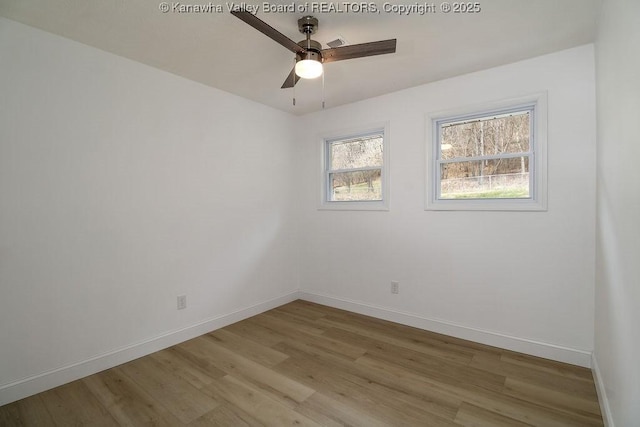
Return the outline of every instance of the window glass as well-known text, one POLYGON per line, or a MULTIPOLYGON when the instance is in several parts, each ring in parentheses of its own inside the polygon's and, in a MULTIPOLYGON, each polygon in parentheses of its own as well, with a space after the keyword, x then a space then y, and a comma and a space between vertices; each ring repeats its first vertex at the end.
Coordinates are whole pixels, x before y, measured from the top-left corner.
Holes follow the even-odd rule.
POLYGON ((332 141, 330 144, 330 169, 335 170, 348 169, 375 166, 382 166, 383 162, 383 139, 381 135, 374 135, 372 136, 362 137, 346 140, 332 141))
POLYGON ((382 200, 381 175, 381 170, 371 170, 352 172, 330 173, 331 201, 349 201, 382 200))

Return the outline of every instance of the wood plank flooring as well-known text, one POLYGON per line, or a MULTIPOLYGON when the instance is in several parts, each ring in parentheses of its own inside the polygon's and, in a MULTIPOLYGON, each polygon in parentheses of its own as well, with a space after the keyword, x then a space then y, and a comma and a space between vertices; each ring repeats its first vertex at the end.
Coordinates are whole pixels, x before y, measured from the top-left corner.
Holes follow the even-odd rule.
POLYGON ((319 426, 529 426, 603 426, 593 379, 590 370, 441 335, 299 300, 159 352, 19 401, 0 407, 0 426, 130 426, 147 425, 170 426, 319 426))

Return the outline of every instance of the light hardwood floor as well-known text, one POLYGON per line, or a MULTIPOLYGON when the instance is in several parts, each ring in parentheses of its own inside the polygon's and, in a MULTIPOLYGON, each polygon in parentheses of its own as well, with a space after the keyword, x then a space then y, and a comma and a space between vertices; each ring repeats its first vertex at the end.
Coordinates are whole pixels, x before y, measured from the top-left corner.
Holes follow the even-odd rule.
POLYGON ((587 369, 551 361, 428 332, 303 301, 296 301, 286 305, 156 353, 5 406, 0 407, 0 425, 5 426, 103 426, 121 425, 198 426, 292 425, 305 426, 406 426, 603 426, 591 371, 587 369))

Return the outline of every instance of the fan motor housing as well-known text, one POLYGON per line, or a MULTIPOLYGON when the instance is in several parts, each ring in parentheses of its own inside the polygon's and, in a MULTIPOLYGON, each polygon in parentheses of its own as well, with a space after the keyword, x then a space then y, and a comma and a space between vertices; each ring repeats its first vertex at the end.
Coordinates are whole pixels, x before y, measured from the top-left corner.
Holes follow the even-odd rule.
POLYGON ((307 59, 314 60, 322 62, 322 56, 321 52, 322 48, 320 43, 314 40, 303 40, 299 42, 298 41, 298 45, 304 48, 305 52, 296 54, 296 61, 307 59))
POLYGON ((320 52, 316 52, 312 50, 308 50, 304 53, 300 54, 300 53, 296 54, 296 62, 302 60, 314 60, 319 62, 323 62, 322 57, 320 52))

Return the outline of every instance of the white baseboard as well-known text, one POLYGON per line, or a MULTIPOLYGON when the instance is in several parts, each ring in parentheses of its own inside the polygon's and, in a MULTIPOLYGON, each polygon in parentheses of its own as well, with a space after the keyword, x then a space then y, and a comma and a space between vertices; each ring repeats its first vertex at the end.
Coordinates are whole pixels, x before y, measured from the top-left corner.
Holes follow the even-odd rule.
POLYGON ((169 347, 239 321, 298 299, 300 294, 296 291, 231 312, 205 320, 196 324, 160 335, 141 342, 117 349, 76 363, 71 364, 36 375, 6 384, 0 385, 0 406, 4 405, 87 376, 169 347))
POLYGON ((595 353, 592 353, 592 360, 591 364, 598 398, 605 427, 614 427, 614 422, 611 413, 609 402, 607 396, 605 387, 602 378, 601 372, 598 365, 595 353))
POLYGON ((591 364, 591 352, 583 350, 570 348, 542 342, 535 341, 471 327, 437 319, 432 319, 413 313, 403 312, 348 299, 334 297, 329 295, 307 291, 301 291, 299 295, 300 299, 378 318, 434 332, 535 356, 589 368, 591 364))

